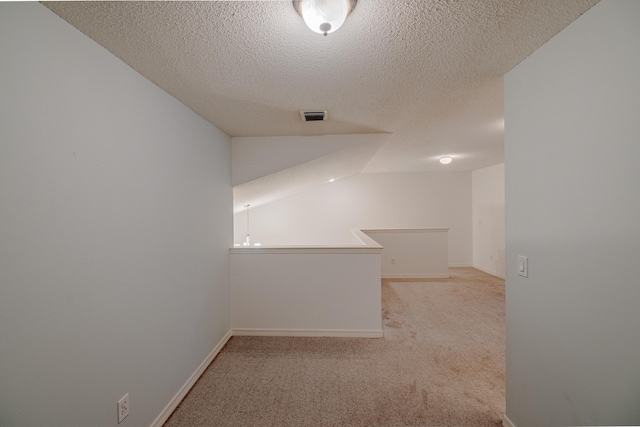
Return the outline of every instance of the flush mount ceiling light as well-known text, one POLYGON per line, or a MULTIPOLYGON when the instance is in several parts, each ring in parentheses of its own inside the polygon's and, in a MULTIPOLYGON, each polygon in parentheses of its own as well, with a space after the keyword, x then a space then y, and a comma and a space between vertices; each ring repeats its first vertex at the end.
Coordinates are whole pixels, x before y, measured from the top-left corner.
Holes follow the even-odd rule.
POLYGON ((442 156, 441 158, 440 156, 439 162, 444 165, 450 164, 452 161, 453 160, 451 156, 442 156))
POLYGON ((293 5, 296 10, 302 17, 309 28, 313 31, 317 33, 326 35, 339 29, 342 25, 351 11, 356 7, 357 0, 293 0, 293 5))

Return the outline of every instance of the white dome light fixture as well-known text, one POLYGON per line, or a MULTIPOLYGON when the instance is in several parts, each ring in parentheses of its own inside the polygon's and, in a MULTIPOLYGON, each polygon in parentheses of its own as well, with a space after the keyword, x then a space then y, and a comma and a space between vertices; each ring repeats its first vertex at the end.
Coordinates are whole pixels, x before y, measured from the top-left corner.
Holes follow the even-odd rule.
POLYGON ((450 156, 442 156, 441 158, 440 156, 439 162, 444 165, 450 164, 452 162, 453 158, 450 156))
POLYGON ((314 32, 325 35, 334 32, 340 28, 349 14, 356 6, 357 0, 292 0, 294 8, 302 17, 309 28, 314 32))

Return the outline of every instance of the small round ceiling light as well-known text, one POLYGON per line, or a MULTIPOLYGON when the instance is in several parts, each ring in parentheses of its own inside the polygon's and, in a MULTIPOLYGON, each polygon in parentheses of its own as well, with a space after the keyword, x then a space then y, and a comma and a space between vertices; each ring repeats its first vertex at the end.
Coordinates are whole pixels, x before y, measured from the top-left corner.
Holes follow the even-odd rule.
POLYGON ((340 28, 349 14, 355 7, 357 0, 292 0, 294 8, 302 17, 309 28, 314 32, 325 35, 334 32, 340 28))
POLYGON ((441 158, 440 156, 439 162, 444 165, 450 164, 452 161, 453 160, 451 156, 442 156, 441 158))

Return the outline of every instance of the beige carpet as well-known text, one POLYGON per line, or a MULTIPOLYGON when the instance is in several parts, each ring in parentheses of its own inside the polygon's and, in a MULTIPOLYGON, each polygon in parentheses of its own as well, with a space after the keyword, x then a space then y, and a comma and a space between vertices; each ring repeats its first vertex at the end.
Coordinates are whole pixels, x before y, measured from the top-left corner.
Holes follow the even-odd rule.
POLYGON ((235 337, 230 340, 165 425, 169 427, 220 426, 500 426, 505 407, 504 366, 504 281, 472 268, 451 268, 452 279, 415 282, 389 280, 383 282, 383 303, 384 339, 235 337))

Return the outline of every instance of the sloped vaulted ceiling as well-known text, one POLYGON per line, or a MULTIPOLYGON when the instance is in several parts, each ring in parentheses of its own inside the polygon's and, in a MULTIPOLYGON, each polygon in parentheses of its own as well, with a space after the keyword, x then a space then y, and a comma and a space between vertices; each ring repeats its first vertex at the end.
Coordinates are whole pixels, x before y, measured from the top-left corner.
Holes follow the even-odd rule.
POLYGON ((471 170, 499 163, 503 160, 503 117, 502 76, 597 2, 592 0, 360 0, 342 28, 326 37, 309 31, 289 0, 251 1, 143 2, 45 2, 46 6, 196 112, 233 137, 293 136, 359 134, 385 134, 383 143, 375 136, 372 143, 378 145, 365 163, 356 155, 364 173, 442 170, 436 160, 443 153, 457 156, 448 170, 471 170), (299 110, 329 110, 330 121, 303 123, 299 110))

